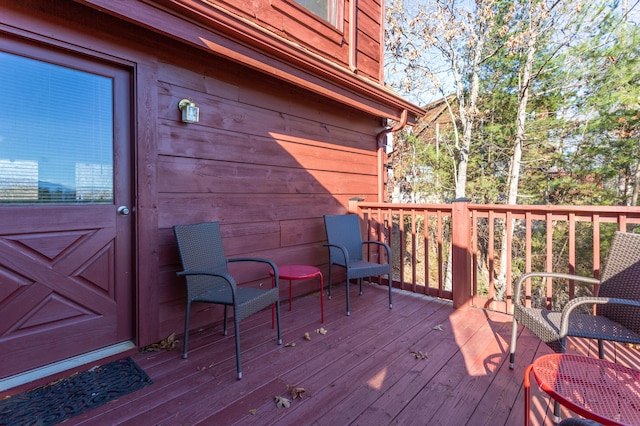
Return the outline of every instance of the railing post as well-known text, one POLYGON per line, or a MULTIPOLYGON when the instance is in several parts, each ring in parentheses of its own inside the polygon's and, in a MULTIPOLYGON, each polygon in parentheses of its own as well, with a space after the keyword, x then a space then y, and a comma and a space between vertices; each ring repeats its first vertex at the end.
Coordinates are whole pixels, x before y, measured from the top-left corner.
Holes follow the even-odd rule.
POLYGON ((471 200, 466 198, 458 198, 453 201, 452 208, 452 270, 452 293, 453 305, 455 309, 470 307, 472 299, 471 288, 471 252, 470 247, 471 223, 468 205, 471 200))
POLYGON ((363 199, 365 198, 353 197, 355 198, 350 198, 348 201, 348 211, 349 213, 358 214, 358 203, 365 200, 363 199))

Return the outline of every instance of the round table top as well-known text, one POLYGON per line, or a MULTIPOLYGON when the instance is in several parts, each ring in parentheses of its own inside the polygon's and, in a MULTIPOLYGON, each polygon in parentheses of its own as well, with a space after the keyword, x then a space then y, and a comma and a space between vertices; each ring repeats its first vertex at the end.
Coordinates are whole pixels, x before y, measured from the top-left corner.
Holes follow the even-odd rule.
POLYGON ((532 369, 536 380, 542 389, 568 408, 577 413, 593 420, 611 424, 640 424, 640 371, 607 361, 578 355, 560 354, 553 354, 540 357, 533 362, 532 369))
MULTIPOLYGON (((289 279, 294 280, 311 278, 320 274, 320 269, 314 266, 306 265, 299 265, 296 264, 292 265, 277 265, 279 278, 284 279, 289 279)), ((270 271, 270 274, 273 275, 273 271, 270 271)))

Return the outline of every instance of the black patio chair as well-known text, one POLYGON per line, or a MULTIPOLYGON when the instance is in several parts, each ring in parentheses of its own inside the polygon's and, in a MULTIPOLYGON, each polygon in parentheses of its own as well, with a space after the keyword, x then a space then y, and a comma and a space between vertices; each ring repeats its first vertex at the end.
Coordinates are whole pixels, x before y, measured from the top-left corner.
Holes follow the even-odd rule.
MULTIPOLYGON (((640 343, 640 235, 631 233, 616 232, 613 239, 609 256, 600 279, 569 274, 549 272, 533 272, 524 274, 516 284, 514 296, 514 313, 510 351, 510 368, 514 369, 518 321, 556 352, 562 353, 566 352, 566 338, 571 336, 598 340, 599 358, 604 359, 604 341, 612 341, 626 343, 640 343), (527 307, 521 303, 521 289, 524 282, 533 276, 577 281, 594 285, 599 284, 598 295, 577 297, 569 301, 560 312, 539 308, 527 307)), ((557 420, 560 415, 560 404, 554 402, 554 414, 557 420)))
POLYGON ((282 344, 280 328, 280 320, 278 280, 278 273, 276 264, 268 259, 254 258, 233 258, 227 259, 224 254, 221 236, 218 221, 198 224, 174 226, 174 233, 176 237, 184 270, 177 274, 186 278, 187 290, 184 339, 183 344, 183 358, 187 359, 187 352, 190 310, 191 302, 200 302, 224 305, 224 335, 227 335, 227 306, 233 306, 236 354, 237 378, 242 379, 241 365, 239 324, 241 320, 265 308, 275 305, 275 309, 277 321, 277 344, 282 344), (267 289, 245 288, 237 286, 233 278, 229 275, 227 267, 229 262, 258 262, 267 264, 274 272, 274 288, 267 289))
POLYGON ((350 316, 349 283, 351 279, 359 279, 359 294, 362 295, 362 278, 376 276, 387 275, 389 283, 389 308, 392 309, 392 294, 391 271, 391 250, 387 244, 377 241, 362 241, 358 215, 353 214, 346 215, 325 215, 324 219, 328 243, 324 245, 329 248, 329 275, 328 296, 331 300, 332 278, 332 270, 334 265, 346 268, 346 305, 347 315, 350 316), (386 263, 376 263, 363 260, 363 248, 369 245, 376 245, 384 248, 386 255, 386 263))
POLYGON ((600 279, 569 274, 548 272, 533 272, 524 274, 516 284, 514 296, 514 314, 510 352, 510 366, 513 370, 517 337, 517 324, 521 323, 555 351, 561 353, 566 352, 566 340, 568 336, 597 339, 599 344, 599 357, 604 359, 604 340, 628 343, 640 343, 640 234, 616 232, 613 239, 609 256, 600 279), (534 276, 578 281, 593 284, 599 284, 598 295, 577 297, 567 303, 562 311, 553 311, 540 308, 527 307, 521 303, 521 290, 523 282, 534 276), (587 312, 592 312, 595 304, 595 315, 587 312))
POLYGON ((602 426, 602 424, 598 422, 591 420, 583 418, 568 418, 564 420, 562 420, 559 424, 558 422, 558 426, 602 426))

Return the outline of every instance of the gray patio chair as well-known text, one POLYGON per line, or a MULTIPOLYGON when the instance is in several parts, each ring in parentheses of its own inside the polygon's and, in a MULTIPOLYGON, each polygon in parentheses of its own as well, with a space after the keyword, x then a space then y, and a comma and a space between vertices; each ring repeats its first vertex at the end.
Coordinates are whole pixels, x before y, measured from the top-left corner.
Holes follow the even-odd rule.
POLYGON ((557 352, 565 353, 567 336, 597 339, 599 344, 599 358, 604 358, 604 340, 628 343, 640 343, 640 235, 630 233, 616 232, 612 243, 611 250, 600 280, 590 277, 584 277, 568 274, 548 272, 535 272, 524 274, 516 284, 514 296, 514 313, 510 352, 510 368, 514 369, 518 321, 557 352), (521 304, 521 287, 526 280, 533 276, 565 279, 600 285, 597 296, 587 296, 574 298, 566 304, 562 311, 555 311, 533 308, 528 308, 521 304), (583 311, 586 304, 591 310, 595 304, 595 314, 573 312, 580 306, 583 311))
POLYGON ((332 276, 333 265, 345 268, 346 272, 346 305, 347 315, 350 316, 349 283, 351 279, 358 279, 360 288, 359 292, 362 296, 362 278, 367 277, 387 275, 389 282, 389 308, 392 309, 392 287, 390 271, 391 250, 387 244, 377 241, 362 241, 358 216, 354 214, 346 215, 325 215, 324 219, 328 243, 324 245, 329 248, 329 275, 328 296, 331 300, 332 276), (376 263, 363 260, 363 248, 369 245, 376 245, 384 248, 386 255, 386 263, 376 263))
POLYGON ((558 426, 602 426, 602 424, 598 422, 591 420, 583 418, 568 418, 564 420, 562 420, 559 424, 558 422, 558 426))
POLYGON ((186 278, 187 292, 184 339, 183 344, 183 358, 187 359, 187 352, 190 310, 191 302, 200 302, 224 305, 224 335, 227 335, 227 307, 232 305, 234 313, 234 321, 237 373, 237 378, 242 379, 241 365, 239 324, 241 320, 265 308, 275 305, 275 309, 277 321, 277 344, 282 344, 280 328, 280 320, 278 278, 278 273, 276 264, 270 260, 258 258, 233 258, 227 259, 224 254, 219 225, 216 221, 198 224, 174 226, 174 233, 176 237, 184 270, 177 274, 186 278), (237 286, 233 278, 229 275, 227 267, 229 262, 258 262, 267 264, 274 272, 274 287, 269 289, 244 288, 237 286))

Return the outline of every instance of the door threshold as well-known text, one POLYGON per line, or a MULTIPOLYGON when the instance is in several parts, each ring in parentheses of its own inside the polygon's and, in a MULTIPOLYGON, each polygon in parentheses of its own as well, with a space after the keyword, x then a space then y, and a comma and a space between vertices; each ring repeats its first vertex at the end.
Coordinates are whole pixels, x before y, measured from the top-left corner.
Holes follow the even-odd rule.
POLYGON ((136 347, 132 341, 128 341, 70 358, 51 364, 21 373, 6 378, 0 379, 0 391, 4 391, 45 377, 51 376, 70 369, 128 351, 136 347))

